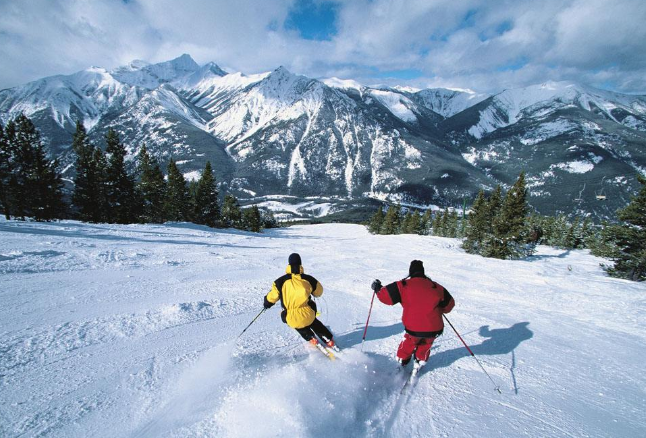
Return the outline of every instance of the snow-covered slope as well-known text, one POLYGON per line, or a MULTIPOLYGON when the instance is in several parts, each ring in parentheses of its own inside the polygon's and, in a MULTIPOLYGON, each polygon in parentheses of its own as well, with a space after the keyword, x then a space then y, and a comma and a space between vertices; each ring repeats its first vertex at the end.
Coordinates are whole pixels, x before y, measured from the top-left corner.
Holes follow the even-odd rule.
POLYGON ((155 90, 161 85, 194 73, 200 68, 187 54, 174 60, 152 65, 139 61, 134 61, 130 65, 110 71, 95 67, 67 76, 55 76, 46 78, 9 90, 0 91, 0 119, 4 122, 22 113, 30 117, 42 111, 50 112, 53 119, 64 129, 74 129, 77 120, 82 120, 88 131, 92 129, 103 116, 110 111, 119 112, 135 104, 146 94, 146 90, 155 90))
POLYGON ((162 84, 182 79, 199 71, 200 67, 189 55, 185 54, 175 59, 157 64, 148 64, 142 61, 135 61, 127 66, 119 68, 113 71, 113 76, 118 80, 123 83, 148 89, 153 90, 162 84))
POLYGON ((446 118, 450 117, 467 109, 473 106, 489 97, 488 95, 475 92, 471 90, 466 90, 444 89, 441 88, 437 89, 424 89, 415 94, 423 103, 427 108, 441 115, 446 118))
POLYGON ((111 109, 119 110, 136 102, 140 99, 144 92, 138 88, 127 85, 119 81, 109 72, 100 68, 92 68, 67 76, 55 76, 32 82, 14 89, 0 92, 0 119, 5 122, 23 112, 28 118, 45 111, 61 128, 73 129, 77 120, 82 120, 88 130, 95 126, 102 115, 111 109))
POLYGON ((646 96, 631 96, 599 90, 568 82, 548 82, 543 84, 519 89, 506 90, 492 97, 485 109, 480 110, 478 122, 469 128, 468 132, 477 139, 500 128, 514 124, 523 118, 535 118, 544 117, 558 110, 570 107, 578 107, 591 112, 600 112, 608 118, 620 123, 627 118, 626 123, 632 123, 635 127, 643 125, 642 117, 646 117, 646 96))
POLYGON ((370 90, 370 96, 372 96, 387 108, 393 114, 404 122, 415 123, 418 121, 417 117, 413 111, 415 106, 413 102, 402 94, 384 89, 376 89, 374 90, 370 90))
POLYGON ((346 437, 374 437, 449 436, 453 438, 530 436, 535 437, 642 437, 646 432, 646 419, 641 414, 646 393, 643 376, 645 332, 644 319, 646 285, 608 278, 599 267, 600 260, 583 251, 562 251, 543 247, 527 261, 498 261, 465 254, 456 240, 421 236, 372 236, 361 226, 340 224, 290 227, 258 235, 230 230, 215 230, 188 224, 113 226, 71 222, 43 223, 0 221, 0 436, 97 437, 346 437), (458 303, 449 317, 493 379, 492 384, 449 327, 434 343, 429 362, 411 394, 400 396, 403 375, 397 372, 394 354, 403 332, 400 308, 374 303, 365 345, 360 345, 371 296, 370 284, 376 277, 387 283, 404 277, 411 259, 423 259, 428 275, 449 289, 458 303), (294 330, 281 323, 279 305, 264 313, 240 339, 235 339, 259 311, 273 280, 283 274, 289 253, 300 252, 306 270, 323 284, 325 294, 317 301, 322 321, 330 327, 343 351, 334 363, 307 347, 294 330))
MULTIPOLYGON (((257 192, 259 186, 263 188, 263 195, 285 192, 310 196, 330 195, 358 197, 368 193, 373 196, 380 194, 394 195, 405 182, 406 173, 420 169, 426 150, 435 146, 424 139, 410 139, 407 132, 408 123, 417 125, 419 115, 430 111, 421 109, 404 94, 390 90, 364 89, 365 93, 357 89, 357 84, 337 80, 319 81, 290 73, 287 69, 281 67, 269 73, 253 76, 234 74, 206 79, 191 89, 183 89, 184 96, 195 105, 208 111, 213 117, 208 124, 208 131, 228 144, 226 150, 237 164, 239 176, 233 182, 233 187, 246 192, 257 192)), ((460 155, 455 155, 456 161, 462 161, 460 155)))

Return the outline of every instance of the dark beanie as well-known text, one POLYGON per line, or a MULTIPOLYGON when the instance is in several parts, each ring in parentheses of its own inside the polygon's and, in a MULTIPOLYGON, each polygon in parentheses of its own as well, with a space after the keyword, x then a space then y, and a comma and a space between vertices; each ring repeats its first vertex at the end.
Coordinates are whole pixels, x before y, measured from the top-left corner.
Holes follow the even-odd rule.
POLYGON ((293 253, 289 256, 288 261, 288 263, 291 267, 291 272, 296 274, 300 273, 300 268, 301 264, 302 264, 300 255, 297 253, 293 253))
POLYGON ((418 260, 413 260, 410 265, 409 270, 409 276, 413 277, 416 273, 417 274, 425 275, 424 267, 422 261, 418 260))

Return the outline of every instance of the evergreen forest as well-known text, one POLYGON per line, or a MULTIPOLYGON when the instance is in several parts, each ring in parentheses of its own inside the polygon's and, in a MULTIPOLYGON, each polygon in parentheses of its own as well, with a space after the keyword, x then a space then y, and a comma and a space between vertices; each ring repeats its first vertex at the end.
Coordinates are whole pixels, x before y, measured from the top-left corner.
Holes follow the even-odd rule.
POLYGON ((91 142, 84 126, 78 121, 72 145, 75 156, 75 174, 72 193, 66 196, 58 162, 49 158, 39 133, 28 117, 20 115, 4 126, 0 125, 0 210, 7 219, 11 219, 48 221, 56 219, 74 219, 97 223, 163 223, 169 221, 183 221, 219 228, 231 227, 254 232, 279 225, 270 211, 262 211, 254 205, 243 209, 234 195, 226 194, 222 203, 211 163, 207 162, 198 181, 187 181, 171 157, 164 171, 143 144, 133 166, 126 162, 127 150, 115 130, 110 129, 105 136, 105 144, 103 148, 91 142))

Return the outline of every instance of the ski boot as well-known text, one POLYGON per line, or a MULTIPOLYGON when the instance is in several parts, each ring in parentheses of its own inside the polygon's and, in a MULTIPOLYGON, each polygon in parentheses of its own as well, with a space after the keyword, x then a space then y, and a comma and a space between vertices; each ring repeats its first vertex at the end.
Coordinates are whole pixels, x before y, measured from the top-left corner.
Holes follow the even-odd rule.
POLYGON ((335 341, 332 339, 328 339, 325 337, 321 338, 325 341, 326 346, 336 352, 339 352, 340 350, 336 345, 335 341))
POLYGON ((396 359, 399 365, 397 368, 397 372, 400 372, 405 369, 405 368, 408 364, 412 358, 404 359, 397 357, 396 359))
POLYGON ((421 361, 416 359, 414 363, 413 369, 412 372, 412 376, 417 376, 417 375, 421 369, 426 363, 426 361, 421 361))

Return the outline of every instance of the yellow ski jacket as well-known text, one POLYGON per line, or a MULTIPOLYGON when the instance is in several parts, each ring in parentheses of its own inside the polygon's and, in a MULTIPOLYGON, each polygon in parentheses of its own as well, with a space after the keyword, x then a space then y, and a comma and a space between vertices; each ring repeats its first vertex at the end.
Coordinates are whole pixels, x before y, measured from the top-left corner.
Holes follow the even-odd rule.
POLYGON ((314 309, 311 305, 311 296, 320 297, 323 292, 323 287, 314 277, 304 274, 304 270, 302 266, 300 268, 300 274, 295 274, 291 273, 291 268, 289 264, 286 269, 286 274, 274 281, 271 291, 266 295, 265 300, 273 305, 280 300, 283 308, 283 321, 293 328, 298 329, 311 325, 316 317, 316 313, 314 309))

